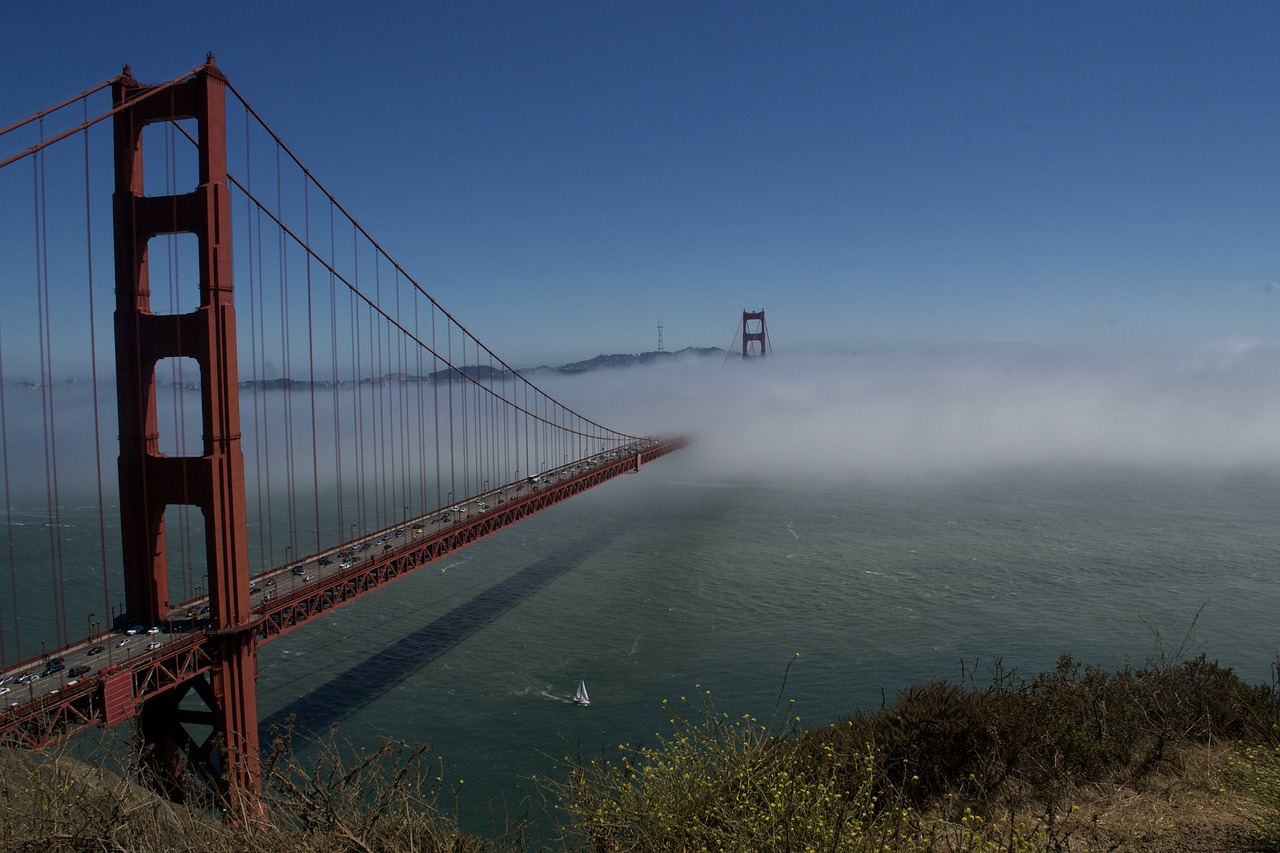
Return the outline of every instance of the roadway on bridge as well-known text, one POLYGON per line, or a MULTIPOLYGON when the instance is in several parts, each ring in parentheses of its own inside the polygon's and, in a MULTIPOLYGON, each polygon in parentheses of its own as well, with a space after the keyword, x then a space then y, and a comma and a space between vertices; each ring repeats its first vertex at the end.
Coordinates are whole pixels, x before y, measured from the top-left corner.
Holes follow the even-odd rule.
MULTIPOLYGON (((411 547, 416 540, 452 526, 458 526, 513 499, 523 497, 647 448, 651 443, 640 441, 553 469, 440 508, 428 514, 407 519, 402 524, 364 536, 250 577, 251 605, 256 612, 277 597, 287 595, 340 572, 371 556, 411 547)), ((168 620, 158 626, 132 625, 125 629, 105 632, 0 671, 0 707, 15 708, 74 686, 84 679, 93 679, 121 663, 133 663, 143 656, 162 653, 166 644, 193 631, 210 628, 208 596, 203 596, 175 605, 168 620)))

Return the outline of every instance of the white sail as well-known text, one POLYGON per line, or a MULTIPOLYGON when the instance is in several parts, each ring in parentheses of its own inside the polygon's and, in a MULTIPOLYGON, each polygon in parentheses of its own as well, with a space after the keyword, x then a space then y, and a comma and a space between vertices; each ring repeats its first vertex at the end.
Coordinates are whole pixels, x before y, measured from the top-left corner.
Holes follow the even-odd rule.
POLYGON ((585 679, 579 681, 580 682, 574 696, 573 701, 574 704, 586 706, 590 704, 590 700, 585 685, 585 679))

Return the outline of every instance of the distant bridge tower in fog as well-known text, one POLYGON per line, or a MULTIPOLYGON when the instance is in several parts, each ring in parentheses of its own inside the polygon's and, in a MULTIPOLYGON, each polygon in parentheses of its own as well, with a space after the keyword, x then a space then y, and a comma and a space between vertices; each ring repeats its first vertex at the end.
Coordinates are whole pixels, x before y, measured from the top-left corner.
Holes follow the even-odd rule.
POLYGON ((769 347, 765 322, 765 314, 763 310, 756 312, 751 312, 744 310, 742 314, 742 356, 744 360, 750 358, 764 358, 768 353, 769 347))

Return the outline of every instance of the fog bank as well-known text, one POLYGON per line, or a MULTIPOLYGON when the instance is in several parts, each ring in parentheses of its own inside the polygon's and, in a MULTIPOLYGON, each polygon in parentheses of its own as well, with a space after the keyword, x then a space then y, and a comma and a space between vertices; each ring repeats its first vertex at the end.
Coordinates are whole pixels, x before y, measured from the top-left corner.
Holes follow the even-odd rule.
POLYGON ((1108 464, 1223 469, 1245 466, 1280 466, 1280 346, 1236 342, 1212 346, 1004 344, 880 348, 833 355, 776 356, 749 364, 707 357, 558 378, 546 383, 549 391, 612 427, 642 433, 689 432, 698 442, 677 463, 702 476, 730 479, 901 477, 960 475, 994 467, 1054 464, 1108 464))

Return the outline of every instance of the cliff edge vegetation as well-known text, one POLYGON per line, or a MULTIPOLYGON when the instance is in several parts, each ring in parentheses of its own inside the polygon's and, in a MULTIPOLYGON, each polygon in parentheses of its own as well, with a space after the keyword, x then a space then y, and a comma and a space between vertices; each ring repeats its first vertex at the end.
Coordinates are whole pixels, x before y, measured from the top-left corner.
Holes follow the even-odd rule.
POLYGON ((1107 671, 1063 656, 1054 669, 1030 678, 995 667, 980 679, 971 671, 961 683, 934 682, 904 690, 892 704, 821 727, 804 730, 782 700, 768 719, 730 718, 716 708, 709 690, 670 705, 671 731, 651 746, 620 746, 612 756, 566 758, 560 775, 540 781, 545 817, 557 827, 552 840, 532 842, 527 813, 505 817, 502 829, 484 838, 461 830, 449 807, 453 796, 439 764, 423 747, 391 742, 369 753, 330 744, 305 768, 281 739, 263 765, 268 819, 215 815, 214 803, 187 809, 157 798, 131 782, 129 766, 113 772, 57 757, 0 755, 0 850, 387 851, 833 851, 901 853, 1080 853, 1092 851, 1260 853, 1280 850, 1280 716, 1276 686, 1250 684, 1203 656, 1107 671))

